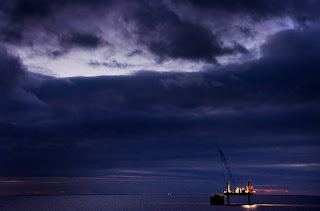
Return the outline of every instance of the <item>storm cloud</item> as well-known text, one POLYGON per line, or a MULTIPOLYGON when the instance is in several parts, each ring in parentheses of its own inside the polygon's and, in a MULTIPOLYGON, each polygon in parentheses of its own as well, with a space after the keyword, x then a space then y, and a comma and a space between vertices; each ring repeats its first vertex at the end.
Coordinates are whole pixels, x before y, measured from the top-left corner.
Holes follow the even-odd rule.
POLYGON ((320 58, 319 1, 247 1, 243 4, 236 1, 134 1, 128 2, 118 1, 42 1, 17 0, 4 2, 0 7, 1 22, 0 79, 0 195, 31 194, 136 193, 206 193, 222 190, 224 182, 218 161, 218 148, 224 151, 231 165, 242 179, 252 178, 260 191, 274 189, 274 185, 285 183, 286 187, 276 193, 294 193, 297 189, 303 193, 317 194, 319 188, 319 159, 320 89, 319 80, 320 58), (49 76, 52 70, 58 77, 49 76))
MULTIPOLYGON (((304 27, 314 23, 318 20, 319 5, 317 1, 289 1, 285 2, 263 1, 248 1, 241 3, 234 1, 221 2, 217 1, 135 1, 129 3, 122 1, 66 1, 56 0, 52 1, 40 0, 35 1, 25 0, 16 0, 14 1, 4 1, 0 9, 3 22, 0 27, 2 42, 18 46, 29 46, 26 50, 31 54, 43 52, 44 59, 51 58, 56 58, 67 53, 78 52, 78 48, 69 50, 73 47, 96 49, 104 46, 108 52, 107 44, 117 49, 110 61, 117 60, 118 55, 126 55, 135 50, 146 51, 153 56, 153 60, 157 63, 168 60, 187 60, 191 62, 198 62, 214 64, 225 62, 239 57, 248 59, 257 57, 256 52, 257 46, 252 46, 248 42, 256 39, 260 43, 258 35, 263 34, 263 29, 258 29, 257 25, 275 19, 283 19, 283 24, 276 27, 291 27, 293 23, 304 27), (121 42, 125 42, 128 49, 123 49, 121 42), (58 47, 57 42, 63 46, 58 47), (243 22, 238 22, 239 18, 243 22), (246 36, 249 32, 251 36, 246 36)), ((185 67, 177 65, 176 70, 185 67)))
POLYGON ((20 60, 16 57, 12 55, 10 55, 4 47, 0 47, 0 61, 1 65, 0 72, 0 95, 2 95, 9 91, 17 86, 18 86, 19 82, 23 79, 24 75, 24 70, 20 60))
MULTIPOLYGON (((243 155, 243 160, 235 163, 243 178, 253 173, 258 183, 272 181, 254 173, 253 169, 241 167, 247 159, 254 165, 290 165, 297 163, 319 163, 317 154, 319 133, 318 128, 320 116, 319 107, 319 64, 317 40, 319 29, 305 31, 290 30, 273 35, 262 48, 264 58, 242 64, 225 66, 196 73, 177 73, 140 72, 129 76, 106 76, 102 77, 57 79, 53 78, 43 79, 39 86, 25 87, 26 91, 30 92, 46 105, 41 107, 29 107, 19 106, 2 108, 0 132, 2 146, 1 153, 3 157, 1 167, 2 177, 39 177, 43 176, 68 177, 101 177, 108 178, 112 174, 141 176, 142 168, 149 173, 144 178, 154 179, 160 176, 168 180, 172 177, 206 180, 206 176, 195 176, 202 170, 196 168, 197 163, 204 163, 216 162, 213 157, 219 147, 228 151, 231 160, 237 160, 233 152, 250 152, 250 156, 243 155), (301 57, 301 53, 307 48, 313 53, 306 57, 301 57), (293 150, 307 149, 297 155, 293 150), (286 158, 282 157, 279 152, 286 153, 286 158), (158 174, 165 169, 166 175, 158 174), (253 155, 256 160, 250 160, 253 155)), ((301 176, 290 182, 292 189, 299 188, 293 185, 297 180, 306 182, 300 169, 291 170, 301 176)), ((268 171, 275 177, 281 173, 282 169, 274 168, 268 171)), ((314 181, 319 172, 313 168, 309 175, 314 181)), ((207 175, 216 176, 216 170, 203 169, 207 175)), ((95 189, 100 193, 106 193, 99 189, 95 189)))
MULTIPOLYGON (((210 63, 216 63, 215 57, 219 55, 230 54, 238 50, 235 49, 222 47, 218 42, 216 37, 210 30, 199 24, 181 20, 178 15, 164 7, 158 7, 152 8, 148 7, 143 10, 138 11, 134 16, 138 25, 138 30, 137 32, 141 42, 146 45, 148 49, 162 60, 167 57, 172 58, 177 58, 197 60, 205 60, 210 63)), ((244 47, 240 46, 238 49, 244 49, 243 51, 238 51, 239 52, 246 51, 244 47)))

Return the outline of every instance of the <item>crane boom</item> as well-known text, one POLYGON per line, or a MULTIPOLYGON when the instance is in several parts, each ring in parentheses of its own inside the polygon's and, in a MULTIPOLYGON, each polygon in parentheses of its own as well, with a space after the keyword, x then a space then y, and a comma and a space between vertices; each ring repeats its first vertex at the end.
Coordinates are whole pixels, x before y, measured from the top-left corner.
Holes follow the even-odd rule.
POLYGON ((225 166, 229 176, 234 187, 236 187, 235 181, 230 169, 226 159, 224 155, 220 149, 219 148, 219 152, 222 160, 225 166))

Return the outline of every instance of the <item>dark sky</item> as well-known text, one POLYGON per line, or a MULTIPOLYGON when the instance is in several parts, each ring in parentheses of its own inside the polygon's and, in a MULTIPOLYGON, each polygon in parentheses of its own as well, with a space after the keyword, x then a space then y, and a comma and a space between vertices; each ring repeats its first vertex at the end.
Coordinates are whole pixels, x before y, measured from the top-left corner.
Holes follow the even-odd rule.
POLYGON ((259 194, 320 194, 320 83, 320 0, 259 1, 167 0, 140 1, 70 0, 2 0, 0 6, 0 195, 31 194, 102 194, 179 193, 218 193, 224 190, 226 180, 223 164, 219 162, 218 148, 224 152, 234 172, 245 183, 247 179, 252 179, 254 187, 259 194))

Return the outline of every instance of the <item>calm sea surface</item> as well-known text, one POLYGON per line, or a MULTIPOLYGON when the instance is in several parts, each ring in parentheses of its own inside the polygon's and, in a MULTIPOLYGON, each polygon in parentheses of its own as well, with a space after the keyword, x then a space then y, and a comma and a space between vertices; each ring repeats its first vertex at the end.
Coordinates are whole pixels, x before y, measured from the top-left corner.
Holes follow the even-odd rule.
MULTIPOLYGON (((246 197, 238 196, 232 197, 231 200, 232 206, 223 206, 225 205, 210 206, 209 201, 210 195, 173 195, 169 196, 165 195, 72 195, 68 196, 22 196, 0 197, 0 211, 11 210, 83 210, 159 210, 170 210, 174 211, 179 210, 236 210, 308 210, 320 210, 320 196, 264 196, 260 195, 256 196, 256 204, 252 206, 240 205, 246 203, 247 199, 246 197)), ((252 198, 251 202, 255 202, 254 196, 252 198)))

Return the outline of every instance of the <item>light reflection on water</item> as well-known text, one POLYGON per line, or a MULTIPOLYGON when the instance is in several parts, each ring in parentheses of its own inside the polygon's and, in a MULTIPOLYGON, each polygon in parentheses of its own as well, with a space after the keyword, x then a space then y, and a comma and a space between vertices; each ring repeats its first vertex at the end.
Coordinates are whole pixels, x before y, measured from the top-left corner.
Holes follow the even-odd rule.
POLYGON ((254 205, 242 205, 243 208, 252 210, 256 210, 257 206, 256 204, 254 205))
MULTIPOLYGON (((252 205, 240 205, 246 210, 258 210, 258 208, 269 207, 271 207, 277 210, 277 207, 280 207, 287 208, 287 210, 292 210, 293 206, 295 208, 302 208, 298 210, 304 210, 308 209, 309 210, 314 210, 312 209, 313 207, 315 211, 316 210, 320 210, 320 205, 301 204, 256 204, 252 205)), ((278 209, 279 211, 279 208, 278 209)))

